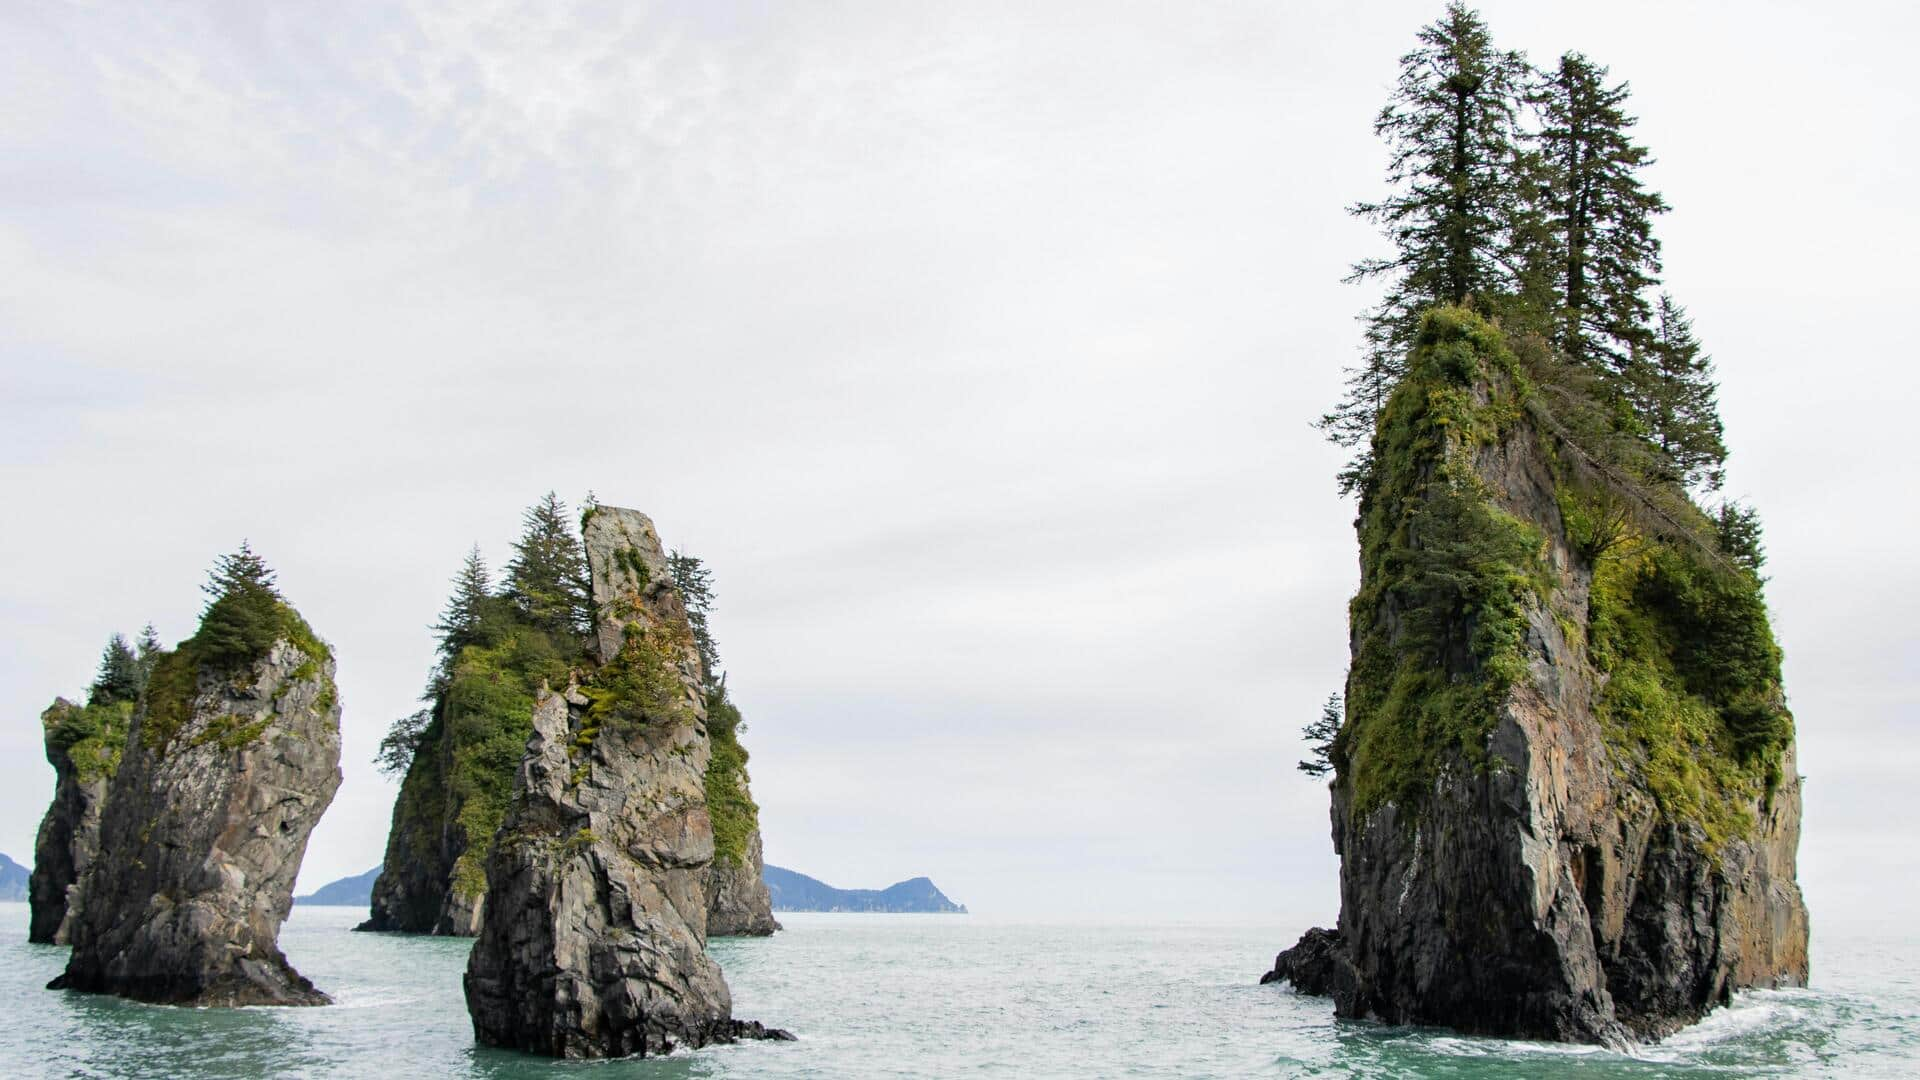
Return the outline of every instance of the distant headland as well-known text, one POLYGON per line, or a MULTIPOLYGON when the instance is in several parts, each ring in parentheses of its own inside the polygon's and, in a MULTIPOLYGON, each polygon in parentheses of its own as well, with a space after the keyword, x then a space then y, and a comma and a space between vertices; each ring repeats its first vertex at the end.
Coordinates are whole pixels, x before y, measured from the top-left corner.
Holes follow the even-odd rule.
POLYGON ((768 864, 763 869, 775 912, 945 913, 966 914, 967 908, 950 900, 927 877, 914 877, 880 890, 835 888, 804 874, 768 864))

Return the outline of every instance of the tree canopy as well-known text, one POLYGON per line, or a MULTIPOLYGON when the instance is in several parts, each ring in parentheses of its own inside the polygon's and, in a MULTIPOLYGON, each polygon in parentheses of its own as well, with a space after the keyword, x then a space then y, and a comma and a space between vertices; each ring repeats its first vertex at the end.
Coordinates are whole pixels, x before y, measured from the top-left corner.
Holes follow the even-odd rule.
POLYGON ((1669 207, 1641 178, 1651 153, 1633 139, 1628 84, 1612 81, 1608 69, 1578 52, 1566 52, 1550 72, 1535 72, 1520 54, 1498 48, 1481 16, 1455 0, 1436 22, 1421 29, 1374 128, 1389 148, 1388 196, 1350 209, 1380 226, 1392 253, 1356 263, 1350 280, 1384 282, 1383 299, 1365 313, 1363 359, 1348 371, 1344 397, 1317 423, 1332 441, 1355 452, 1339 479, 1343 492, 1361 492, 1373 471, 1368 450, 1382 407, 1405 373, 1405 359, 1423 312, 1437 305, 1464 305, 1496 318, 1508 332, 1536 335, 1562 367, 1558 387, 1590 401, 1567 404, 1566 412, 1606 416, 1611 431, 1590 446, 1596 460, 1622 450, 1607 466, 1640 482, 1709 491, 1719 488, 1726 455, 1712 372, 1683 308, 1660 289, 1661 247, 1651 223, 1669 207), (1613 434, 1640 439, 1645 449, 1630 448, 1613 434))
POLYGON ((589 633, 593 619, 588 572, 584 551, 564 504, 551 490, 523 514, 523 535, 514 545, 515 555, 508 565, 505 595, 526 623, 558 638, 589 633))
POLYGON ((282 599, 276 588, 274 573, 244 539, 235 552, 219 557, 203 589, 210 598, 192 642, 200 660, 215 663, 239 663, 253 660, 266 652, 283 632, 282 599))
POLYGON ((114 633, 103 650, 97 675, 89 689, 88 704, 99 705, 133 701, 138 697, 143 681, 139 659, 122 634, 114 633))

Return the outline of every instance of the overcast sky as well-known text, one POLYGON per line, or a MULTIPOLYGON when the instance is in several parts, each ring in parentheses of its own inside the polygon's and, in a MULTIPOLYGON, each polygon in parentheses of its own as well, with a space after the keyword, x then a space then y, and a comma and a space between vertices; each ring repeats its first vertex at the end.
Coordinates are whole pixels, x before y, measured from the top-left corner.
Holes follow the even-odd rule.
MULTIPOLYGON (((716 572, 720 647, 745 716, 768 859, 847 887, 925 874, 978 912, 1331 920, 1338 901, 1323 787, 1295 773, 1300 728, 1344 677, 1346 601, 1358 580, 1351 517, 1331 479, 1340 457, 1310 427, 1354 357, 1366 291, 1339 279, 1380 241, 1342 207, 1379 194, 1385 154, 1369 128, 1415 32, 1440 3, 575 4, 434 4, 10 4, 0 14, 0 743, 0 850, 26 863, 53 784, 36 717, 54 696, 82 694, 105 636, 153 621, 169 643, 192 633, 211 559, 248 537, 340 660, 347 780, 309 847, 303 889, 378 863, 395 790, 369 763, 390 720, 415 709, 448 579, 472 542, 502 563, 523 507, 548 489, 641 509, 716 572)), ((1920 855, 1905 814, 1919 768, 1914 469, 1920 164, 1910 4, 1485 4, 1497 40, 1542 62, 1577 47, 1631 81, 1665 216, 1667 279, 1721 367, 1732 493, 1758 504, 1768 526, 1770 588, 1808 784, 1802 875, 1818 932, 1919 915, 1920 855)))

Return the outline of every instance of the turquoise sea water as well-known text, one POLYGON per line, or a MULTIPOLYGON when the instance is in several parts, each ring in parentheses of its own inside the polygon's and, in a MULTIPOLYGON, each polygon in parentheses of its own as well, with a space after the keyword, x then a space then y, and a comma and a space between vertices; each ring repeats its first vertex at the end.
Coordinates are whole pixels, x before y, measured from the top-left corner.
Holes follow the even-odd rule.
POLYGON ((800 1042, 714 1048, 657 1060, 565 1065, 474 1047, 459 987, 468 941, 351 933, 357 908, 297 908, 281 938, 290 960, 339 1004, 313 1009, 185 1010, 41 989, 64 965, 66 949, 25 944, 26 905, 0 903, 0 1075, 115 1077, 461 1077, 596 1080, 661 1077, 1376 1077, 1920 1076, 1920 942, 1817 940, 1812 989, 1747 994, 1694 1029, 1629 1055, 1334 1021, 1329 1003, 1255 984, 1258 975, 1299 927, 1215 925, 1029 925, 975 916, 784 915, 787 930, 768 940, 719 940, 712 945, 734 991, 737 1015, 790 1028, 800 1042))

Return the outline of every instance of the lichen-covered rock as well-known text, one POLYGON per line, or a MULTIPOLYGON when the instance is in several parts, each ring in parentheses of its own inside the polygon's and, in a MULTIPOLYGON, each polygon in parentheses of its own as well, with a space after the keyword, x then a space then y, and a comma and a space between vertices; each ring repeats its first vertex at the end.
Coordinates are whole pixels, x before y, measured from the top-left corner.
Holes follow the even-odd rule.
POLYGON ((765 882, 762 842, 757 829, 750 834, 743 857, 738 859, 715 858, 708 879, 708 932, 710 936, 768 936, 781 928, 772 911, 771 895, 765 882))
POLYGON ((276 640, 258 660, 237 667, 200 663, 190 645, 162 657, 132 724, 100 825, 100 852, 82 879, 68 967, 51 987, 116 994, 151 1002, 211 1006, 326 1004, 329 1000, 289 966, 276 944, 310 832, 339 788, 340 716, 330 655, 308 632, 276 640))
POLYGON ((29 941, 69 945, 77 885, 99 850, 100 823, 110 781, 119 764, 134 703, 117 701, 78 705, 60 698, 41 715, 46 758, 56 771, 55 794, 38 831, 29 886, 30 919, 29 941))
POLYGON ((637 511, 599 506, 583 527, 596 611, 596 665, 563 690, 540 692, 511 804, 487 862, 487 899, 464 985, 479 1042, 570 1059, 653 1054, 751 1036, 752 1028, 732 1020, 730 996, 717 964, 706 954, 707 880, 715 846, 703 785, 709 754, 700 658, 653 524, 637 511))
POLYGON ((1332 823, 1342 871, 1338 935, 1313 930, 1273 973, 1334 997, 1339 1014, 1502 1035, 1594 1042, 1657 1037, 1695 1020, 1738 988, 1805 984, 1808 917, 1794 878, 1801 804, 1792 733, 1757 575, 1712 552, 1709 523, 1677 492, 1642 507, 1595 475, 1496 330, 1463 311, 1430 314, 1407 375, 1384 412, 1361 512, 1362 586, 1353 604, 1347 720, 1333 746, 1332 823))

